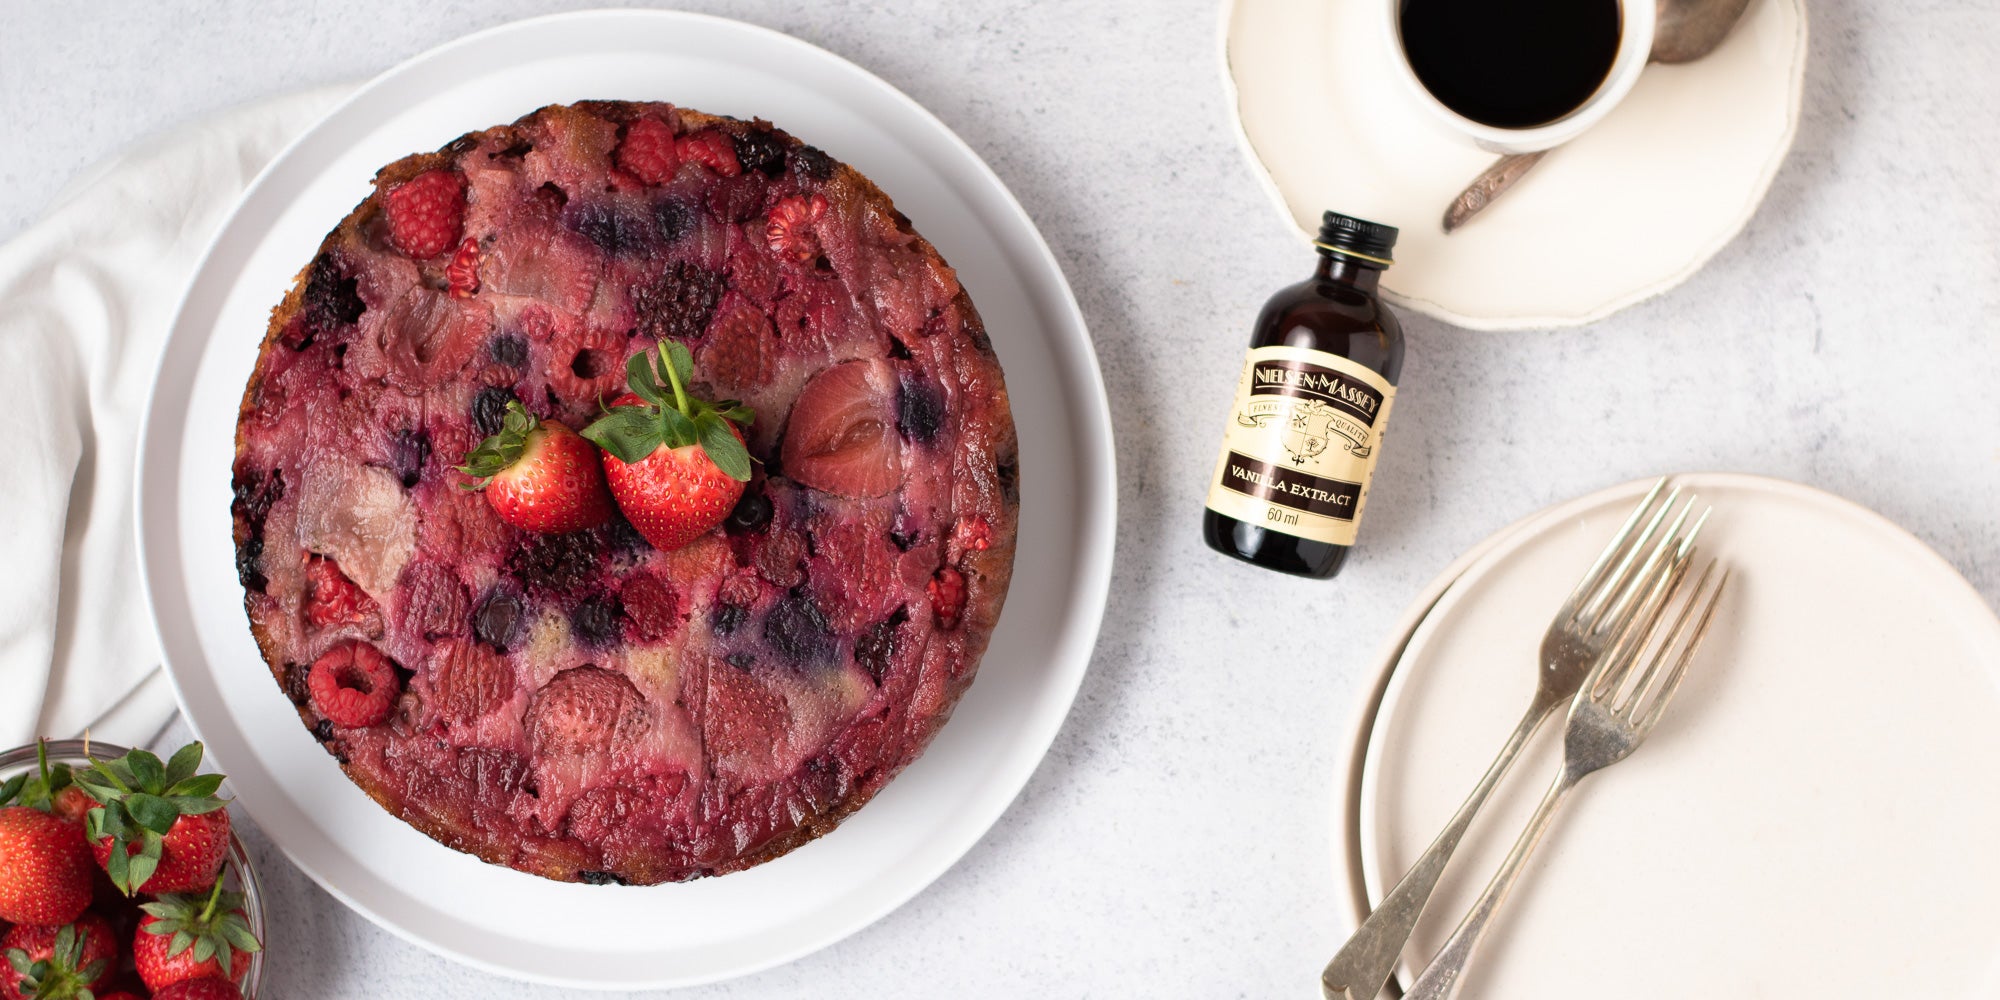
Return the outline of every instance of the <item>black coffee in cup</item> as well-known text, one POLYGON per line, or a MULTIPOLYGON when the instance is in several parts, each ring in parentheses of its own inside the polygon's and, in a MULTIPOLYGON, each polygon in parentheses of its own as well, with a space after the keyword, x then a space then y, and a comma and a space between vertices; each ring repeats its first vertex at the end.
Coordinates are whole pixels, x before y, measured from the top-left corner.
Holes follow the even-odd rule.
POLYGON ((1401 43, 1415 76, 1439 102, 1467 119, 1498 128, 1529 128, 1553 122, 1582 106, 1606 79, 1618 52, 1622 22, 1620 0, 1402 0, 1398 15, 1401 43))

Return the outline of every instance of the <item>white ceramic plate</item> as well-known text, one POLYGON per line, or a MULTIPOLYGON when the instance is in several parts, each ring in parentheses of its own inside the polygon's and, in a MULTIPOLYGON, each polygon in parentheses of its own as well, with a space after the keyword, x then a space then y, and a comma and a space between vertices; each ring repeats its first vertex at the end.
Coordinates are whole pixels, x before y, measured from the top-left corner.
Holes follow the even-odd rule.
POLYGON ((1649 67, 1626 98, 1603 122, 1551 155, 1471 223, 1447 237, 1440 224, 1445 207, 1494 157, 1446 136, 1404 104, 1381 31, 1381 0, 1232 0, 1223 11, 1224 79, 1246 154, 1282 212, 1308 238, 1317 231, 1321 211, 1331 209, 1402 227, 1394 265, 1381 284, 1397 302, 1454 324, 1477 329, 1535 328, 1589 323, 1683 282, 1740 230, 1761 200, 1792 142, 1803 86, 1807 26, 1802 0, 1752 0, 1743 21, 1713 54, 1690 65, 1649 67))
MULTIPOLYGON (((1866 509, 1804 486, 1740 475, 1677 476, 1717 506, 1701 545, 1736 569, 1729 601, 1667 718, 1633 757, 1585 783, 1561 813, 1468 976, 1464 997, 1550 998, 1734 996, 1873 997, 1903 995, 1918 981, 1938 996, 1989 997, 2000 984, 2000 858, 1986 848, 2000 808, 1987 789, 2000 761, 2000 621, 1956 571, 1915 538, 1866 509)), ((1418 855, 1476 780, 1529 700, 1534 652, 1552 610, 1649 483, 1630 483, 1559 506, 1499 535, 1414 629, 1370 724, 1354 813, 1367 906, 1418 855)), ((1463 843, 1406 955, 1432 955, 1498 864, 1553 774, 1561 751, 1558 725, 1540 732, 1463 843)))
POLYGON ((828 944, 883 916, 935 879, 978 840, 1023 786, 1059 728, 1088 663, 1109 585, 1115 489, 1107 402, 1085 326, 1057 265, 1025 213, 981 160, 932 115, 881 80, 827 52, 784 35, 726 20, 665 11, 607 11, 543 18, 482 32, 414 59, 365 86, 274 161, 250 189, 197 271, 163 357, 140 453, 138 522, 144 578, 181 705, 265 833, 324 888, 385 927, 444 954, 501 974, 578 987, 660 987, 716 980, 774 965, 828 944), (630 888, 558 884, 480 862, 434 843, 366 799, 312 740, 277 693, 247 629, 232 565, 228 490, 236 409, 270 310, 323 237, 368 191, 377 166, 551 103, 605 97, 669 100, 713 113, 766 117, 860 169, 881 185, 958 270, 984 318, 1007 374, 1021 443, 1023 497, 1015 577, 1004 614, 976 682, 927 754, 830 836, 748 872, 682 885, 630 888))

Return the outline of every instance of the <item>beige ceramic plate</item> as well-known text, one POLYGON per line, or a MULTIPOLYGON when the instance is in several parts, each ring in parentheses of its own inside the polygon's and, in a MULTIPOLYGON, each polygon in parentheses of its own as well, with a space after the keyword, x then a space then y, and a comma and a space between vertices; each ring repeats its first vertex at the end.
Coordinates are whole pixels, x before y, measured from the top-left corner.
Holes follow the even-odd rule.
MULTIPOLYGON (((1904 996, 1920 981, 1930 997, 1990 997, 2000 983, 2000 856, 1987 847, 2000 807, 1988 789, 2000 759, 2000 621, 1956 571, 1908 533, 1859 506, 1803 486, 1744 475, 1679 476, 1718 507, 1702 544, 1737 569, 1732 596, 1672 712, 1635 756, 1579 788, 1536 856, 1469 977, 1463 997, 1676 998, 1717 995, 1838 997, 1904 996)), ((1500 534, 1421 619, 1391 672, 1367 736, 1351 813, 1367 904, 1414 859, 1470 789, 1532 691, 1532 656, 1550 612, 1648 484, 1630 483, 1562 505, 1500 534)), ((1557 766, 1560 735, 1553 724, 1537 737, 1467 837, 1408 953, 1420 959, 1434 952, 1497 865, 1557 766)))
POLYGON ((1398 94, 1376 0, 1232 0, 1223 10, 1224 82, 1246 152, 1276 202, 1304 236, 1316 232, 1321 211, 1333 209, 1402 227, 1395 264, 1382 285, 1400 303, 1454 324, 1477 329, 1535 328, 1589 323, 1681 283, 1732 238, 1750 218, 1790 146, 1798 117, 1806 48, 1803 0, 1753 0, 1737 30, 1711 56, 1690 65, 1649 67, 1630 94, 1600 125, 1554 153, 1475 221, 1447 238, 1440 222, 1444 207, 1494 156, 1454 141, 1419 118, 1398 94))

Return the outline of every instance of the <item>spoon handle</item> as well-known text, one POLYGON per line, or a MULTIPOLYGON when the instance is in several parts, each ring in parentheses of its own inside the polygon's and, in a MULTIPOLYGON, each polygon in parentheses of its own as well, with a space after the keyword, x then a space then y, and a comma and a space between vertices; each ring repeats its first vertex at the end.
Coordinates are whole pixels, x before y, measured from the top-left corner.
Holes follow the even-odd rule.
POLYGON ((1488 206, 1492 201, 1511 187, 1537 163, 1541 160, 1547 150, 1502 156, 1473 180, 1449 205, 1443 217, 1443 229, 1449 234, 1488 206))

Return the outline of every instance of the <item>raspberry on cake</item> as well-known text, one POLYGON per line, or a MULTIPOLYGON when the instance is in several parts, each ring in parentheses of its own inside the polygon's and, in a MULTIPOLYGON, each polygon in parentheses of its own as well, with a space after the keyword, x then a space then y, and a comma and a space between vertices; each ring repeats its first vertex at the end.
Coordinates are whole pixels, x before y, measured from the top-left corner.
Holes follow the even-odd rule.
MULTIPOLYGON (((866 177, 779 129, 662 104, 589 102, 551 107, 384 167, 370 196, 330 233, 273 315, 239 413, 231 513, 247 616, 279 690, 358 787, 431 838, 494 863, 558 880, 647 884, 735 872, 781 855, 832 829, 921 753, 971 682, 996 622, 1011 573, 1018 508, 1016 440, 1001 371, 970 298, 937 252, 866 177), (693 515, 668 495, 690 476, 622 487, 618 511, 565 521, 506 516, 453 465, 507 426, 583 432, 622 402, 631 358, 660 358, 658 385, 716 405, 675 404, 730 467, 693 515)), ((649 400, 665 453, 697 454, 658 401, 649 400)))

